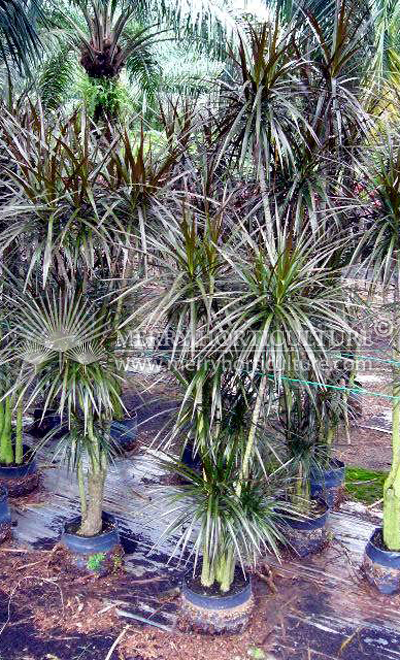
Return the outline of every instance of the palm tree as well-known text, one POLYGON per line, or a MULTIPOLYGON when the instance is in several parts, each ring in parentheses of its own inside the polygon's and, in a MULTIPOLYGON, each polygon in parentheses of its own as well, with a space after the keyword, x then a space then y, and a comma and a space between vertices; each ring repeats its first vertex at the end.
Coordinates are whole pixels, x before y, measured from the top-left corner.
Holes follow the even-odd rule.
POLYGON ((398 4, 395 0, 374 0, 371 4, 371 12, 372 16, 371 27, 374 43, 373 56, 368 66, 369 83, 374 83, 380 90, 387 83, 398 82, 400 71, 400 8, 398 4))
POLYGON ((0 0, 0 59, 9 67, 11 61, 28 74, 33 62, 39 55, 39 47, 40 43, 36 25, 38 18, 43 18, 42 9, 43 2, 40 0, 0 0))
POLYGON ((193 58, 194 66, 186 77, 186 82, 198 75, 198 62, 202 78, 214 70, 202 56, 203 51, 210 55, 217 36, 232 30, 234 22, 233 13, 225 3, 196 0, 192 2, 162 3, 127 0, 75 0, 71 3, 51 2, 48 20, 53 29, 42 36, 49 49, 49 56, 39 75, 39 91, 50 107, 55 107, 58 98, 74 80, 78 81, 80 72, 84 71, 90 84, 87 93, 98 91, 94 109, 94 119, 115 117, 123 97, 123 87, 119 83, 122 73, 128 78, 131 85, 138 86, 148 102, 153 100, 153 96, 165 78, 166 86, 171 79, 179 82, 179 75, 170 76, 169 70, 180 55, 178 45, 184 44, 185 57, 193 58), (168 42, 167 48, 163 48, 163 42, 168 42))
POLYGON ((108 464, 114 453, 110 432, 110 426, 117 406, 122 407, 120 392, 123 374, 115 348, 115 332, 104 313, 72 290, 68 294, 56 296, 49 293, 37 298, 19 298, 13 316, 14 356, 18 362, 22 360, 23 365, 15 386, 21 397, 30 390, 27 399, 27 406, 31 405, 39 395, 45 399, 44 414, 48 407, 57 406, 61 418, 68 422, 69 433, 60 440, 60 448, 69 467, 77 472, 81 507, 81 522, 79 533, 84 536, 94 536, 102 530, 102 508, 108 464))

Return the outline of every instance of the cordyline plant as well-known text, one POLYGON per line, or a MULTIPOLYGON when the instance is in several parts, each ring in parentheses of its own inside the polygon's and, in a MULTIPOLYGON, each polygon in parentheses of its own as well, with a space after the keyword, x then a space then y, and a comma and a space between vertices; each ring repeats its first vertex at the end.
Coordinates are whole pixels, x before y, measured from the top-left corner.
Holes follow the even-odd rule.
MULTIPOLYGON (((277 213, 273 237, 262 227, 251 233, 241 227, 236 239, 220 248, 222 258, 228 266, 229 286, 221 295, 222 301, 214 329, 215 339, 220 335, 230 338, 224 342, 224 351, 235 353, 238 373, 248 372, 252 378, 259 375, 253 412, 253 421, 243 459, 243 475, 248 476, 250 459, 255 448, 256 426, 266 398, 270 398, 270 387, 282 392, 286 411, 287 431, 293 441, 290 429, 294 415, 304 417, 304 408, 300 399, 293 396, 291 381, 307 385, 312 372, 316 387, 323 388, 327 377, 321 365, 329 358, 326 337, 336 330, 350 334, 354 331, 346 320, 345 308, 350 304, 346 292, 338 278, 332 278, 330 263, 333 253, 345 247, 346 241, 333 237, 331 232, 322 231, 318 239, 305 231, 297 235, 293 234, 289 224, 285 226, 277 213)), ((305 485, 304 464, 300 460, 297 479, 305 485)), ((309 500, 307 488, 303 497, 309 500)), ((318 438, 318 427, 316 427, 315 443, 318 438)))
POLYGON ((24 259, 19 261, 18 275, 24 272, 27 283, 41 280, 44 287, 50 274, 62 288, 72 285, 87 288, 93 280, 99 281, 96 271, 100 268, 106 271, 108 280, 125 279, 128 283, 138 263, 147 268, 147 256, 145 224, 153 219, 152 210, 155 201, 176 179, 174 168, 186 147, 194 120, 190 112, 186 111, 185 120, 180 130, 169 136, 161 146, 153 145, 146 138, 143 128, 136 136, 126 130, 116 131, 111 145, 103 148, 95 136, 92 123, 83 111, 66 118, 47 117, 41 107, 29 104, 25 111, 14 114, 5 111, 2 117, 0 143, 7 155, 8 164, 4 169, 8 194, 0 212, 0 248, 12 252, 14 260, 24 242, 24 259), (141 253, 141 258, 131 254, 133 247, 141 253))
POLYGON ((361 19, 354 20, 352 1, 333 3, 329 22, 309 3, 285 22, 281 11, 271 12, 271 20, 257 26, 247 25, 247 39, 240 38, 238 53, 230 51, 232 72, 229 83, 222 80, 217 130, 218 140, 216 148, 219 162, 227 162, 239 168, 243 176, 255 178, 260 187, 266 220, 275 212, 269 206, 278 201, 281 216, 285 213, 297 232, 307 223, 314 232, 330 217, 340 226, 351 196, 352 162, 369 126, 367 115, 361 103, 362 93, 359 79, 364 23, 361 19))
POLYGON ((283 481, 277 474, 269 474, 266 480, 263 467, 258 459, 252 462, 251 478, 243 479, 240 474, 246 442, 246 424, 235 433, 228 425, 227 430, 209 440, 208 452, 202 452, 202 471, 198 472, 170 459, 163 463, 166 469, 174 471, 185 480, 186 485, 175 491, 171 498, 172 510, 165 515, 174 518, 163 535, 180 533, 175 552, 185 553, 194 535, 195 566, 201 562, 200 580, 203 587, 210 587, 216 582, 222 593, 230 591, 237 564, 244 570, 250 564, 255 564, 260 555, 273 553, 279 557, 279 544, 285 540, 279 525, 283 511, 291 512, 291 508, 284 500, 283 481))
POLYGON ((109 194, 101 178, 101 168, 110 151, 103 152, 92 134, 90 125, 84 113, 78 113, 60 122, 46 118, 41 107, 28 106, 26 111, 16 115, 4 112, 2 116, 1 135, 1 145, 8 152, 9 162, 8 167, 4 168, 10 194, 0 211, 0 248, 14 254, 24 245, 25 256, 22 267, 27 281, 41 278, 44 287, 50 274, 57 278, 59 286, 66 286, 63 282, 73 283, 76 267, 83 274, 86 282, 90 278, 98 262, 105 258, 111 263, 115 260, 115 254, 126 248, 126 235, 122 225, 109 202, 109 194))
POLYGON ((158 232, 149 229, 148 244, 158 266, 157 283, 162 285, 162 291, 150 287, 144 291, 141 311, 150 327, 164 322, 171 338, 169 367, 182 387, 183 399, 169 440, 183 435, 201 459, 202 467, 200 473, 189 469, 182 463, 169 457, 164 463, 165 467, 185 477, 188 485, 177 489, 172 497, 174 519, 164 534, 172 534, 186 526, 175 551, 184 553, 193 532, 196 536, 194 552, 201 565, 201 582, 205 588, 217 583, 223 593, 230 590, 237 565, 255 561, 261 550, 278 553, 278 542, 283 539, 278 527, 278 495, 273 496, 273 488, 261 479, 262 464, 254 465, 251 480, 242 473, 242 460, 252 419, 248 412, 254 401, 251 385, 246 381, 248 391, 243 386, 244 378, 238 379, 234 370, 207 359, 207 349, 219 307, 219 297, 224 276, 219 246, 229 239, 229 224, 223 208, 196 200, 199 206, 209 208, 208 214, 195 209, 188 195, 182 204, 181 196, 171 210, 160 206, 158 232))
MULTIPOLYGON (((319 365, 327 350, 322 337, 325 331, 343 330, 343 290, 329 268, 332 253, 345 243, 322 231, 318 240, 305 232, 296 236, 277 214, 272 233, 267 232, 256 217, 233 221, 229 213, 203 212, 194 209, 189 195, 185 204, 171 211, 160 209, 160 221, 163 231, 148 236, 153 253, 161 255, 157 279, 163 290, 156 295, 153 288, 146 291, 142 310, 149 306, 148 322, 154 326, 166 319, 172 331, 170 367, 183 387, 183 400, 172 436, 185 434, 195 445, 203 466, 201 474, 194 473, 175 461, 165 462, 190 482, 177 495, 174 503, 180 512, 169 531, 176 530, 183 521, 189 525, 180 540, 181 551, 185 550, 191 534, 196 535, 195 550, 201 558, 201 580, 205 587, 217 582, 223 591, 229 591, 236 564, 253 560, 263 547, 277 552, 279 511, 290 508, 289 504, 268 499, 270 475, 265 462, 260 460, 269 445, 264 428, 274 388, 304 360, 314 369, 318 383, 323 384, 325 376, 319 365), (269 516, 261 527, 256 513, 257 507, 269 516), (263 484, 259 483, 260 469, 263 475, 263 484), (236 518, 236 508, 244 512, 236 518)), ((305 370, 296 372, 297 377, 304 378, 305 370)))

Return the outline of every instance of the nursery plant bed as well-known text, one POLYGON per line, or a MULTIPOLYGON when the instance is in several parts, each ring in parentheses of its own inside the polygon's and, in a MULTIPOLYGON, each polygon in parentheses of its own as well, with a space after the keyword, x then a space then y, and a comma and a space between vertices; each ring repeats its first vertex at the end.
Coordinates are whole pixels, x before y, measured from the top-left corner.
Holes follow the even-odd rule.
MULTIPOLYGON (((365 544, 375 525, 343 513, 332 513, 329 528, 336 538, 322 555, 300 559, 294 558, 271 567, 276 593, 272 593, 266 582, 253 577, 256 607, 247 631, 239 635, 214 637, 176 630, 179 601, 178 586, 183 574, 179 567, 167 563, 167 547, 157 551, 150 550, 159 533, 158 521, 143 501, 127 500, 118 515, 123 544, 128 540, 137 541, 126 559, 127 573, 98 579, 85 577, 72 580, 69 575, 60 572, 61 556, 58 548, 52 552, 59 528, 56 517, 70 515, 75 506, 76 493, 65 488, 68 482, 64 471, 50 470, 45 475, 47 489, 59 483, 55 501, 39 508, 32 506, 17 514, 16 539, 25 545, 28 533, 37 547, 45 547, 51 551, 36 550, 13 554, 0 551, 0 589, 3 593, 0 625, 5 621, 7 599, 14 588, 16 572, 22 581, 12 601, 12 619, 0 637, 0 652, 11 660, 20 660, 23 648, 28 650, 33 660, 52 653, 59 660, 70 660, 81 653, 84 660, 104 660, 106 653, 125 626, 130 626, 111 660, 138 658, 146 660, 231 660, 235 655, 241 658, 262 657, 248 655, 258 649, 278 660, 308 660, 308 653, 313 660, 395 660, 400 643, 400 597, 387 598, 373 592, 363 578, 360 570, 365 544), (66 611, 62 617, 59 587, 62 591, 66 611), (29 574, 36 578, 24 580, 29 574), (101 636, 108 644, 100 643, 101 636), (86 634, 87 646, 82 641, 86 634)), ((129 481, 118 472, 113 471, 107 495, 107 508, 116 503, 129 481)), ((135 487, 143 496, 146 492, 141 476, 135 476, 135 487)), ((140 463, 137 474, 145 475, 145 464, 140 463)))
MULTIPOLYGON (((14 502, 13 507, 13 542, 0 547, 0 629, 6 624, 0 636, 0 655, 10 660, 38 660, 49 656, 54 660, 103 660, 119 635, 127 629, 109 660, 224 660, 257 658, 281 660, 399 660, 400 636, 400 596, 382 596, 369 586, 360 569, 366 544, 376 527, 375 523, 344 511, 330 514, 327 530, 333 540, 322 554, 301 558, 293 557, 285 559, 282 564, 268 562, 271 570, 268 580, 253 576, 255 607, 248 628, 241 634, 212 637, 178 630, 179 585, 189 565, 183 567, 167 560, 173 544, 164 541, 154 549, 164 527, 162 503, 151 500, 153 485, 163 476, 153 458, 137 455, 134 460, 122 457, 111 469, 107 484, 104 508, 116 515, 125 557, 125 571, 99 578, 90 576, 74 577, 63 571, 64 551, 57 546, 64 521, 77 515, 78 497, 76 485, 64 469, 55 467, 43 471, 44 498, 14 502), (10 618, 7 624, 10 597, 10 618)), ((150 419, 151 435, 164 427, 166 417, 153 418, 150 406, 142 411, 142 434, 147 434, 146 415, 150 419)), ((268 575, 260 565, 258 573, 268 575)))

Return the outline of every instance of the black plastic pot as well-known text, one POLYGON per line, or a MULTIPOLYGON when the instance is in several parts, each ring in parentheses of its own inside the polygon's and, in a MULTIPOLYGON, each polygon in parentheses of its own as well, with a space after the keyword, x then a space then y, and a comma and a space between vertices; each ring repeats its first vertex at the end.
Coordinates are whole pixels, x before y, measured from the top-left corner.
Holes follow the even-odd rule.
MULTIPOLYGON (((37 463, 34 458, 30 458, 30 460, 18 466, 12 466, 0 465, 0 483, 6 486, 10 497, 19 497, 27 495, 37 488, 39 484, 39 473, 37 463)), ((29 456, 32 450, 29 446, 23 444, 23 451, 24 457, 29 456)))
POLYGON ((197 592, 190 588, 187 582, 187 576, 185 576, 181 588, 182 599, 181 605, 185 618, 191 629, 209 634, 232 633, 240 632, 247 626, 254 603, 251 580, 249 579, 243 589, 233 594, 208 596, 197 592))
POLYGON ((366 547, 364 556, 363 569, 369 583, 376 587, 379 592, 383 594, 392 595, 400 592, 400 552, 388 551, 380 547, 382 538, 382 528, 376 528, 369 541, 366 547))
POLYGON ((64 435, 67 431, 67 423, 65 427, 61 427, 61 418, 55 409, 47 409, 43 416, 43 409, 38 408, 33 411, 34 420, 27 432, 31 435, 37 438, 42 438, 51 431, 58 429, 52 436, 52 439, 58 439, 64 435))
POLYGON ((10 511, 8 503, 8 492, 6 486, 0 485, 0 543, 4 542, 10 536, 11 532, 11 518, 10 511))
POLYGON ((201 471, 202 467, 202 462, 200 457, 198 453, 194 456, 194 450, 192 444, 187 443, 184 448, 181 459, 182 463, 193 470, 197 471, 201 471))
POLYGON ((181 590, 183 595, 186 597, 189 602, 196 606, 211 610, 222 610, 236 607, 248 602, 252 594, 252 590, 251 581, 249 580, 246 586, 240 592, 229 595, 208 596, 194 591, 189 587, 185 578, 183 582, 181 590))
POLYGON ((105 575, 111 572, 115 563, 115 557, 121 557, 123 553, 118 530, 116 525, 114 516, 103 511, 103 522, 113 526, 109 529, 93 537, 85 537, 69 531, 69 527, 78 527, 81 520, 80 515, 64 523, 64 529, 61 538, 61 544, 71 552, 75 566, 79 569, 89 573, 95 573, 99 575, 105 575))
POLYGON ((326 544, 326 526, 330 510, 326 501, 319 497, 315 501, 319 503, 323 508, 323 512, 318 516, 314 516, 309 518, 292 518, 287 515, 282 515, 280 524, 283 534, 287 540, 287 546, 302 558, 320 551, 326 544))
POLYGON ((135 445, 138 432, 137 412, 133 412, 130 418, 119 421, 114 421, 111 425, 110 434, 114 441, 118 450, 122 453, 132 450, 135 445))
POLYGON ((340 490, 343 485, 345 477, 345 464, 341 461, 334 459, 330 460, 330 467, 326 469, 321 468, 316 468, 312 470, 310 478, 311 496, 315 498, 322 496, 327 503, 331 508, 337 505, 340 499, 340 490))
POLYGON ((36 408, 33 412, 34 421, 40 422, 42 419, 50 424, 56 425, 60 423, 61 419, 59 414, 57 413, 56 409, 48 408, 44 414, 42 408, 36 408))

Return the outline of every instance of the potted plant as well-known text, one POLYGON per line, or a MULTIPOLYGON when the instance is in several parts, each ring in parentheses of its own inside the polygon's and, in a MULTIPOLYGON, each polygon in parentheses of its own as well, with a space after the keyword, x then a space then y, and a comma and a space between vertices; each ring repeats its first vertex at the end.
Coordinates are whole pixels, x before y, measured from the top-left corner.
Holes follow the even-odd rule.
POLYGON ((6 486, 10 497, 20 497, 28 494, 37 488, 39 484, 39 470, 33 452, 30 447, 23 442, 23 400, 17 395, 6 394, 0 402, 0 483, 6 486), (11 425, 14 409, 16 416, 15 430, 11 425))
POLYGON ((103 512, 104 489, 109 461, 115 453, 110 431, 116 403, 122 407, 119 394, 123 376, 115 354, 114 331, 100 310, 73 291, 52 299, 46 296, 35 300, 20 300, 14 319, 15 351, 23 363, 20 379, 25 391, 30 391, 29 403, 39 396, 44 398, 44 409, 57 403, 58 415, 68 424, 68 432, 60 438, 56 455, 65 459, 69 468, 76 472, 80 499, 80 516, 66 522, 61 541, 70 552, 77 568, 104 573, 111 569, 122 552, 114 517, 103 512), (102 557, 100 564, 92 558, 102 557))
POLYGON ((373 160, 366 163, 363 173, 369 190, 368 203, 373 199, 373 222, 368 231, 364 234, 354 258, 355 262, 361 255, 362 263, 370 277, 370 304, 374 306, 374 298, 376 294, 384 296, 384 308, 391 316, 392 379, 392 445, 393 457, 390 471, 384 485, 383 498, 383 524, 374 531, 366 547, 363 565, 364 572, 369 582, 381 592, 387 594, 400 592, 400 372, 399 368, 400 356, 400 336, 399 332, 400 314, 400 151, 397 127, 393 129, 389 126, 387 133, 378 135, 373 160))
MULTIPOLYGON (((329 230, 322 229, 318 236, 312 236, 308 230, 292 231, 276 211, 272 233, 261 224, 250 233, 242 227, 236 241, 231 242, 221 252, 231 265, 230 288, 223 293, 228 302, 221 306, 220 315, 222 319, 216 326, 216 332, 235 338, 237 363, 246 366, 252 376, 259 374, 260 381, 257 391, 265 391, 262 399, 268 407, 270 419, 275 401, 271 394, 278 392, 280 427, 285 437, 285 459, 289 460, 293 484, 287 494, 299 513, 296 520, 286 525, 300 529, 310 525, 311 531, 302 538, 296 532, 293 543, 301 555, 307 551, 307 537, 321 537, 318 543, 311 543, 311 549, 322 546, 328 505, 319 503, 315 515, 311 515, 314 504, 311 497, 310 477, 313 467, 317 467, 321 457, 315 453, 320 432, 321 406, 316 393, 324 390, 327 379, 323 365, 329 358, 327 337, 334 331, 352 335, 352 329, 347 320, 345 306, 351 302, 338 277, 332 277, 330 262, 332 256, 343 247, 343 239, 333 237, 329 230)), ((233 341, 227 341, 225 348, 234 349, 233 341)))
POLYGON ((314 394, 302 386, 294 386, 285 382, 279 403, 279 419, 275 429, 284 436, 283 457, 288 473, 288 486, 287 490, 288 498, 292 503, 297 515, 284 517, 283 522, 286 531, 287 543, 288 548, 293 550, 301 557, 317 552, 323 548, 327 541, 326 527, 329 511, 329 507, 321 492, 313 493, 312 475, 319 472, 321 468, 321 455, 316 456, 318 422, 314 394))
MULTIPOLYGON (((163 461, 164 468, 180 476, 185 484, 175 487, 169 498, 172 510, 164 515, 173 517, 163 536, 178 535, 177 548, 183 557, 193 541, 190 556, 194 558, 193 568, 186 573, 182 585, 181 612, 183 623, 191 629, 212 634, 240 632, 247 624, 254 605, 251 582, 251 568, 263 554, 273 554, 279 557, 279 547, 284 541, 284 535, 279 524, 283 512, 291 508, 283 499, 283 491, 278 478, 271 474, 265 480, 265 467, 254 454, 248 455, 248 442, 254 443, 253 430, 254 415, 236 425, 230 424, 231 402, 224 400, 220 431, 216 436, 214 428, 207 442, 203 434, 203 425, 209 421, 211 409, 204 406, 198 410, 189 434, 193 441, 201 435, 203 440, 197 448, 202 460, 202 470, 192 469, 177 459, 163 461)), ((181 409, 177 424, 186 418, 189 402, 181 409)), ((195 380, 202 379, 203 385, 207 385, 201 370, 192 375, 195 380)), ((198 407, 192 400, 192 413, 198 407)))
POLYGON ((162 465, 181 478, 182 484, 174 488, 171 498, 174 517, 164 535, 179 534, 178 546, 184 555, 189 543, 193 541, 194 568, 187 573, 182 585, 181 614, 192 629, 213 633, 241 631, 247 623, 254 604, 250 579, 247 567, 255 563, 261 552, 278 552, 278 543, 283 537, 275 521, 279 519, 279 509, 285 506, 273 493, 273 487, 262 478, 263 468, 253 452, 258 421, 262 413, 261 399, 256 403, 259 378, 254 378, 253 387, 243 388, 243 382, 251 381, 223 363, 223 351, 218 351, 213 342, 213 331, 219 309, 220 279, 224 279, 221 256, 218 248, 228 235, 218 208, 216 214, 194 211, 188 198, 183 206, 179 198, 175 212, 163 208, 159 219, 165 231, 149 232, 148 243, 156 255, 160 255, 160 272, 158 280, 163 290, 152 288, 149 300, 147 291, 141 311, 149 325, 159 326, 167 319, 166 332, 170 335, 168 367, 182 387, 182 402, 168 440, 163 442, 166 453, 173 442, 183 437, 184 449, 199 461, 195 469, 170 454, 162 465), (248 411, 253 404, 256 409, 252 416, 248 411), (209 350, 212 345, 212 355, 209 360, 209 350))
POLYGON ((6 486, 0 484, 0 543, 2 543, 10 538, 11 534, 11 516, 8 501, 8 492, 6 486))
POLYGON ((315 422, 314 426, 315 438, 315 465, 311 467, 309 478, 312 497, 323 497, 331 509, 337 507, 341 502, 345 476, 345 464, 333 455, 334 442, 340 422, 344 422, 345 428, 348 422, 349 400, 345 378, 338 372, 334 371, 327 379, 325 387, 319 387, 315 395, 313 404, 315 408, 315 422))

